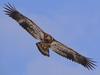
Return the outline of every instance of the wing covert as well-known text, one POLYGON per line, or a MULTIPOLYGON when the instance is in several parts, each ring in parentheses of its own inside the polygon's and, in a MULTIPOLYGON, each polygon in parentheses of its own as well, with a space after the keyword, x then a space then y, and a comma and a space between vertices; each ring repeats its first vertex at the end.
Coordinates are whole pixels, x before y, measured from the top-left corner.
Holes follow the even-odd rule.
POLYGON ((23 15, 17 10, 16 9, 15 7, 8 3, 7 5, 6 3, 4 8, 5 10, 4 9, 5 14, 9 16, 18 22, 20 25, 21 26, 35 38, 39 40, 43 39, 44 33, 44 31, 39 27, 31 20, 25 16, 23 15))
POLYGON ((96 62, 91 60, 91 59, 84 56, 78 53, 72 49, 55 40, 55 42, 54 40, 51 44, 51 49, 58 54, 66 58, 75 62, 84 66, 85 68, 93 70, 91 69, 95 68, 96 65, 94 63, 96 62))

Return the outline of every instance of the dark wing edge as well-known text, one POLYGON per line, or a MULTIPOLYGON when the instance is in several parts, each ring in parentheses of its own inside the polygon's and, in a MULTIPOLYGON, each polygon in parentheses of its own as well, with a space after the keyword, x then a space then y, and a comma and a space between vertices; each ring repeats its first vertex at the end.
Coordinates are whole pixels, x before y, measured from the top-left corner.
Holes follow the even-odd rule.
POLYGON ((14 5, 12 5, 9 3, 4 5, 6 6, 4 8, 3 6, 5 14, 12 18, 16 21, 18 22, 16 23, 18 23, 27 31, 35 38, 39 40, 41 40, 43 38, 44 32, 40 27, 35 24, 35 22, 34 22, 22 14, 16 9, 14 5))
POLYGON ((83 56, 80 54, 76 52, 72 49, 64 45, 57 41, 53 41, 55 42, 52 42, 51 47, 52 50, 58 54, 64 57, 77 63, 82 65, 89 70, 91 70, 95 69, 95 65, 96 67, 95 63, 97 62, 93 61, 91 60, 93 59, 83 56))
POLYGON ((16 11, 16 10, 15 6, 10 4, 11 3, 6 3, 8 4, 4 4, 6 5, 2 8, 6 9, 4 11, 4 13, 5 11, 8 16, 11 12, 16 11))
POLYGON ((24 16, 19 12, 16 10, 15 6, 10 4, 11 3, 6 3, 8 4, 5 4, 4 8, 3 6, 5 14, 9 16, 17 21, 18 21, 23 18, 25 18, 25 16, 24 16))

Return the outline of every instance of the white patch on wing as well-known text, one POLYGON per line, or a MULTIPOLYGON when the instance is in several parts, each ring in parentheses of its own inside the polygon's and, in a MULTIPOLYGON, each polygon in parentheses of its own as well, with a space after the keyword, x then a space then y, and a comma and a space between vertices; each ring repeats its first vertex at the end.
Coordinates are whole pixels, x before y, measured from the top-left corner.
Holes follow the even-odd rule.
POLYGON ((19 19, 18 22, 20 24, 24 22, 26 20, 22 19, 19 19))

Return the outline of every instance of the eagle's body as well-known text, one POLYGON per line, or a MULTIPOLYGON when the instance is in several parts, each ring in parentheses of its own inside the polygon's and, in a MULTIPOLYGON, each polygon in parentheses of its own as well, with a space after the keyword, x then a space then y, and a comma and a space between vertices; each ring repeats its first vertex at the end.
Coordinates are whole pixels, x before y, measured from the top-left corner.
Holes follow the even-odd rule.
POLYGON ((48 34, 45 32, 39 27, 31 20, 25 16, 20 13, 20 12, 16 10, 16 8, 8 3, 9 4, 5 5, 7 7, 4 7, 5 9, 6 14, 8 15, 19 23, 20 26, 22 27, 36 39, 40 41, 36 43, 36 45, 41 53, 46 56, 49 56, 49 49, 51 49, 58 54, 73 61, 82 65, 88 69, 92 69, 95 67, 93 66, 97 66, 93 63, 95 62, 91 60, 91 59, 84 56, 83 56, 72 49, 61 43, 56 40, 49 34, 48 34))

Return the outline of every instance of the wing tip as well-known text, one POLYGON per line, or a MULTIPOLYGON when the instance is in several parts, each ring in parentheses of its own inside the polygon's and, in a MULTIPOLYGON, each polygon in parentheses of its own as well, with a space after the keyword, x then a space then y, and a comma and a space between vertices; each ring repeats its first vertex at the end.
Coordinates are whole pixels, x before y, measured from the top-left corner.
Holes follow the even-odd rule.
POLYGON ((87 57, 86 62, 87 63, 83 64, 82 65, 89 70, 94 70, 97 65, 96 64, 95 65, 96 61, 94 61, 90 58, 88 58, 87 57))
POLYGON ((3 12, 4 10, 5 14, 10 16, 15 10, 16 12, 16 9, 14 5, 9 3, 8 1, 8 3, 3 5, 6 5, 2 8, 4 8, 3 12))

